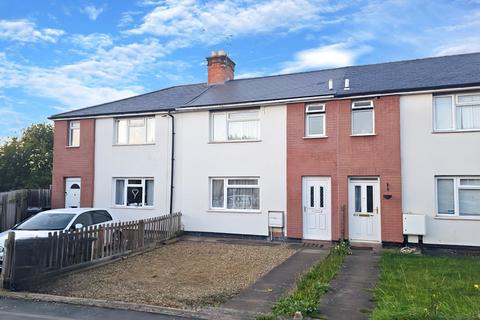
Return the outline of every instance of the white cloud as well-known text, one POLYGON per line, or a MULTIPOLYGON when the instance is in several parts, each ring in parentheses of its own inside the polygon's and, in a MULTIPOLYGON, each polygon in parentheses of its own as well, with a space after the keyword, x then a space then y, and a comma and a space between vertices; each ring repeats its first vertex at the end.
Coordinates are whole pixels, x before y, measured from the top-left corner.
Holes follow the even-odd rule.
POLYGON ((16 41, 21 42, 36 42, 40 41, 51 42, 56 42, 60 36, 64 34, 64 30, 49 28, 37 29, 36 24, 28 20, 24 19, 18 20, 0 20, 0 40, 16 41))
POLYGON ((159 59, 165 55, 165 51, 157 40, 150 40, 142 43, 134 43, 126 45, 113 47, 109 49, 99 48, 95 54, 87 59, 71 64, 50 68, 44 68, 23 65, 9 60, 5 54, 0 52, 0 87, 7 88, 21 88, 31 95, 55 100, 60 103, 60 107, 75 108, 116 100, 138 94, 143 91, 143 87, 131 85, 137 81, 139 76, 154 69, 159 59))
POLYGON ((458 54, 467 53, 480 52, 480 37, 470 37, 459 40, 455 41, 446 45, 437 46, 434 50, 434 54, 438 56, 458 54))
POLYGON ((249 0, 237 1, 230 0, 206 2, 198 2, 194 0, 166 0, 145 16, 141 25, 125 32, 132 34, 148 34, 172 38, 177 47, 189 46, 195 43, 202 43, 213 44, 221 42, 232 37, 277 31, 281 30, 285 32, 294 31, 305 28, 319 29, 327 20, 323 18, 323 14, 334 12, 340 9, 342 5, 332 5, 326 0, 273 0, 257 2, 249 0))
POLYGON ((100 7, 96 7, 93 5, 87 5, 89 6, 85 6, 81 11, 86 14, 90 20, 95 21, 98 17, 104 10, 105 9, 100 7))
POLYGON ((363 46, 356 48, 344 43, 338 43, 336 44, 328 45, 310 49, 303 50, 296 53, 294 59, 283 64, 280 73, 289 73, 315 69, 334 67, 339 67, 352 65, 356 62, 357 57, 371 50, 371 48, 367 46, 363 46))
POLYGON ((95 33, 86 35, 79 34, 71 35, 70 40, 74 45, 83 49, 94 49, 108 47, 113 45, 113 40, 110 35, 101 33, 95 33))

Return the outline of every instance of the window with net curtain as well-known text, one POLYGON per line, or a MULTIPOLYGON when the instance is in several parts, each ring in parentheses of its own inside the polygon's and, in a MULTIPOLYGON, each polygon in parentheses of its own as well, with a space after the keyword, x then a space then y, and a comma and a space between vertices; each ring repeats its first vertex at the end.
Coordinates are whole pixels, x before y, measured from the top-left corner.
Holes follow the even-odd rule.
POLYGON ((155 142, 155 117, 138 117, 136 118, 123 118, 115 120, 116 132, 116 144, 121 145, 144 144, 150 144, 155 142))
POLYGON ((241 210, 259 210, 260 206, 259 191, 258 179, 250 178, 211 178, 211 208, 214 209, 241 210))
POLYGON ((80 145, 80 121, 69 121, 69 127, 68 142, 68 146, 73 147, 79 147, 80 145))
POLYGON ((211 112, 211 140, 215 142, 259 140, 260 138, 260 118, 259 120, 260 112, 258 108, 253 110, 248 110, 224 112, 211 112))
POLYGON ((449 130, 475 130, 480 129, 480 93, 473 94, 464 94, 440 96, 434 97, 434 128, 436 131, 449 130))
POLYGON ((357 101, 352 103, 352 135, 361 135, 374 134, 374 106, 372 101, 357 101))
POLYGON ((480 177, 437 177, 436 180, 437 202, 437 212, 439 215, 462 216, 480 216, 480 177))

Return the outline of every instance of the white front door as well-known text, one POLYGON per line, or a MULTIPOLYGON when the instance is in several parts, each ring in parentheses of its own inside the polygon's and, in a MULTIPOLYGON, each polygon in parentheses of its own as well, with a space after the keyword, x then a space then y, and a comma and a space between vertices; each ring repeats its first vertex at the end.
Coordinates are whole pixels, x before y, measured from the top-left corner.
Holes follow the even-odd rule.
POLYGON ((81 185, 81 179, 79 178, 66 178, 65 187, 65 207, 68 208, 78 208, 80 207, 81 185))
POLYGON ((378 179, 363 179, 352 178, 349 182, 349 239, 353 241, 381 242, 380 231, 380 200, 378 179))
POLYGON ((303 182, 303 239, 322 240, 331 240, 331 183, 329 177, 304 177, 303 182))

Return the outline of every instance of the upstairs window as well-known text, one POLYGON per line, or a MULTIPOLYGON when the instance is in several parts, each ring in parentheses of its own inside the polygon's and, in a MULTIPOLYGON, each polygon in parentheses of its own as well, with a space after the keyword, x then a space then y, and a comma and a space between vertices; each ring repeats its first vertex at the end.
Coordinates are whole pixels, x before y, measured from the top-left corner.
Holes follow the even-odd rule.
POLYGON ((473 216, 480 217, 480 177, 437 177, 436 180, 437 208, 437 215, 460 216, 473 216))
POLYGON ((374 108, 373 101, 357 101, 352 103, 352 135, 370 135, 374 134, 374 108))
POLYGON ((325 104, 311 104, 306 106, 305 111, 305 135, 308 137, 319 137, 326 136, 325 129, 325 121, 326 123, 325 114, 325 104))
POLYGON ((79 147, 80 145, 80 121, 69 121, 68 141, 68 146, 71 147, 79 147))
POLYGON ((480 93, 474 94, 464 94, 441 96, 434 96, 434 131, 445 131, 480 130, 480 93))
POLYGON ((115 122, 115 127, 116 137, 115 144, 122 145, 149 144, 155 143, 155 117, 144 117, 140 118, 116 119, 115 122))
POLYGON ((214 142, 239 141, 260 140, 260 110, 249 110, 247 111, 214 112, 211 113, 211 140, 214 142))

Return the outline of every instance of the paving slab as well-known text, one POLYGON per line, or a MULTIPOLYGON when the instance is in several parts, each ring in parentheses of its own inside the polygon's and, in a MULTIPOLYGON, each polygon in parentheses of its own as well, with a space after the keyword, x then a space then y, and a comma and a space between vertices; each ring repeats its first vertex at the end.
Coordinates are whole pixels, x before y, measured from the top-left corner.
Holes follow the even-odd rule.
POLYGON ((359 320, 368 319, 374 306, 372 298, 372 290, 376 285, 379 276, 378 263, 381 254, 376 250, 352 250, 352 255, 347 257, 344 264, 330 284, 329 291, 321 298, 319 309, 322 319, 349 320, 359 320))
POLYGON ((221 306, 221 309, 232 311, 247 312, 251 316, 252 314, 269 313, 273 305, 280 297, 288 292, 294 285, 299 275, 300 275, 310 267, 321 260, 328 255, 329 251, 321 248, 302 248, 297 252, 265 275, 252 285, 221 306))

